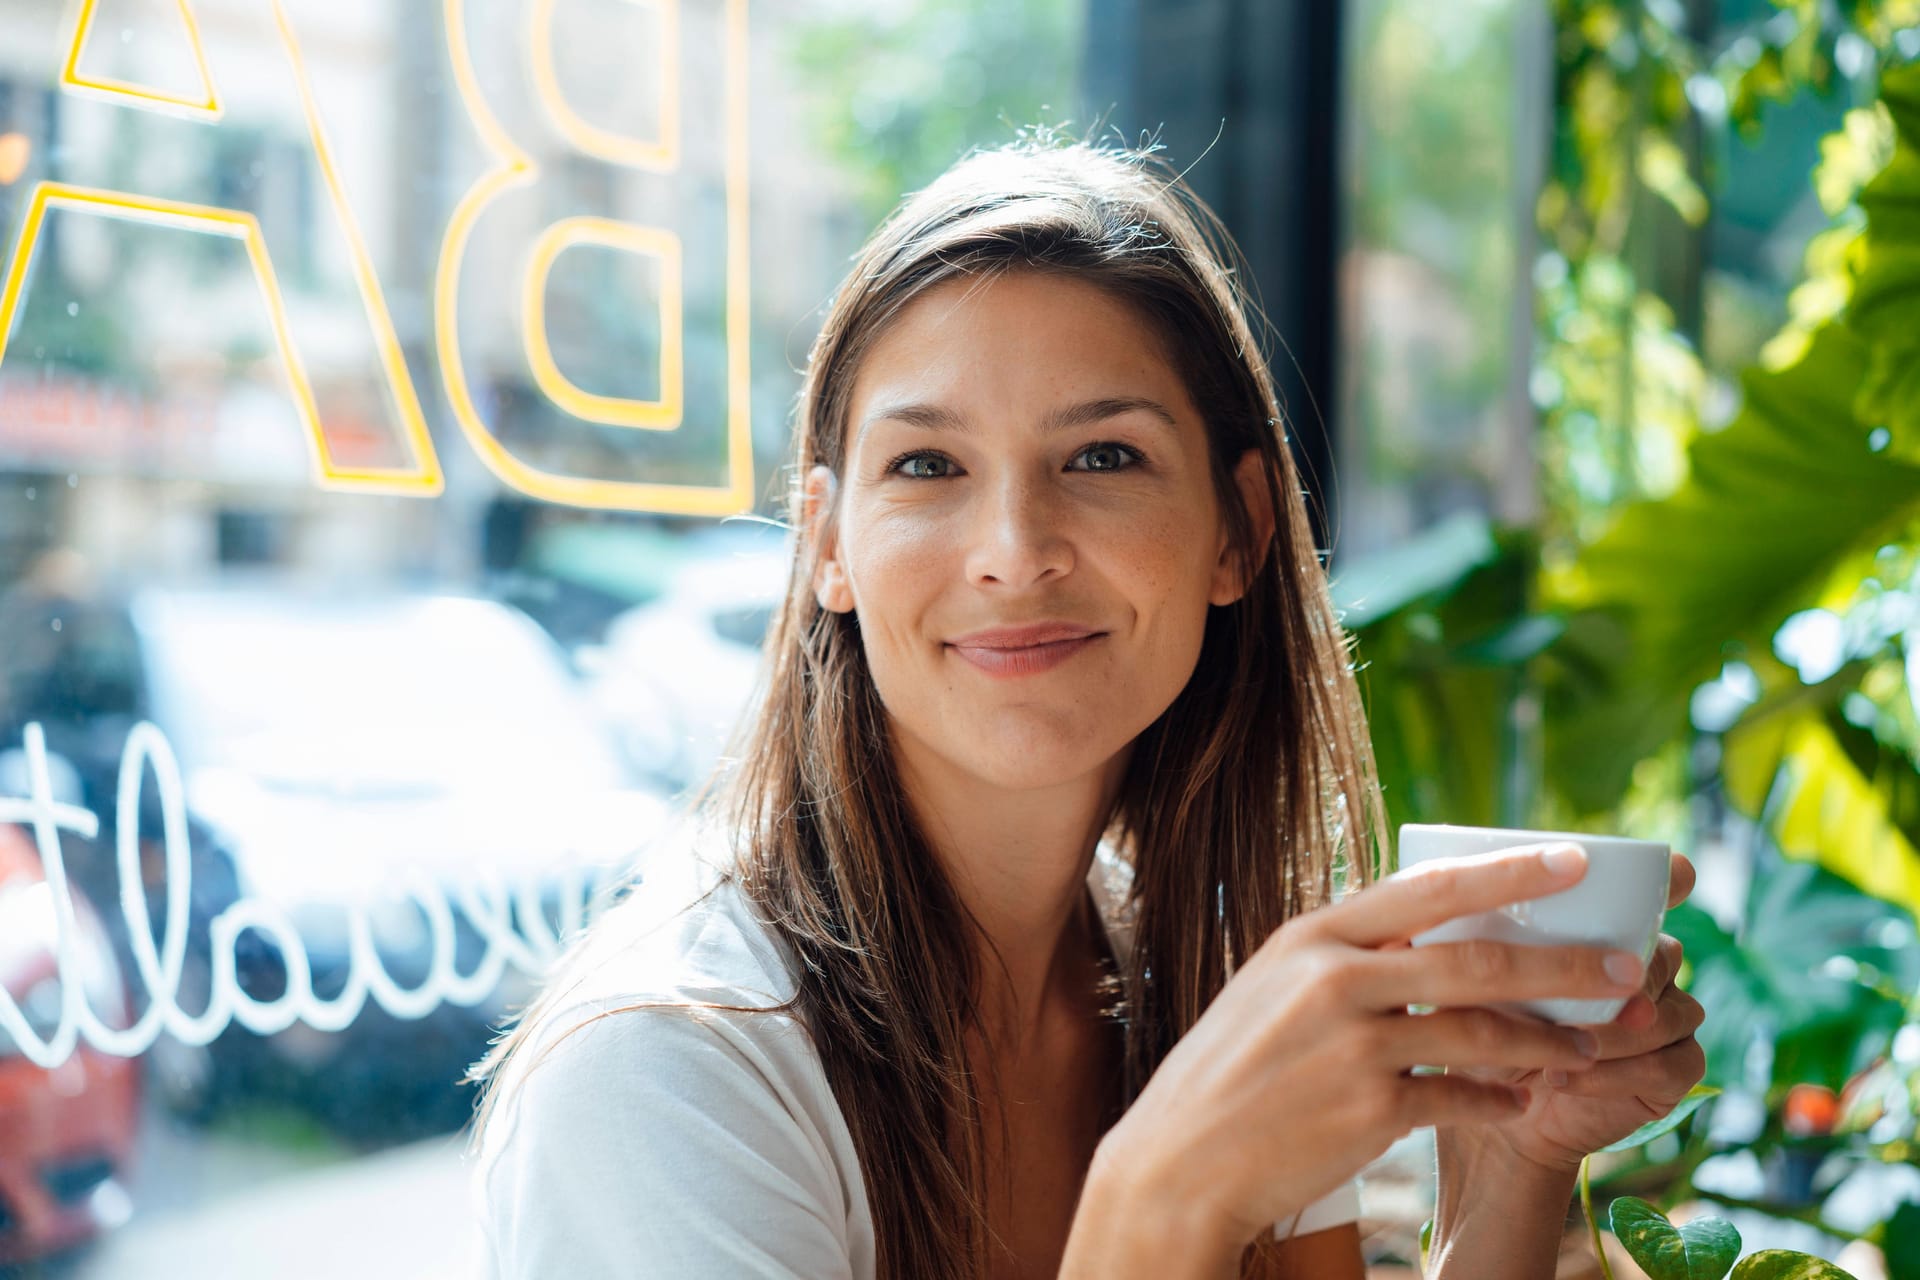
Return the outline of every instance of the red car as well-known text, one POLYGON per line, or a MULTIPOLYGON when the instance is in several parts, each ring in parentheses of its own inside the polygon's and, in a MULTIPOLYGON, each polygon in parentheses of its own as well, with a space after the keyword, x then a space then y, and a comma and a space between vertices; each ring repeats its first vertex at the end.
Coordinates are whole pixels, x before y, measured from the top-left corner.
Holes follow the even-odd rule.
MULTIPOLYGON (((136 1140, 140 1088, 137 1061, 99 1052, 82 1040, 69 1059, 50 1071, 29 1061, 7 1033, 0 1029, 0 1266, 34 1259, 75 1246, 125 1218, 130 1205, 123 1185, 136 1140)), ((55 954, 55 905, 30 828, 0 823, 0 979, 37 1033, 46 1036, 59 1024, 62 990, 55 954)), ((109 938, 93 907, 75 894, 83 986, 90 1005, 111 1025, 129 1026, 127 996, 109 938)))

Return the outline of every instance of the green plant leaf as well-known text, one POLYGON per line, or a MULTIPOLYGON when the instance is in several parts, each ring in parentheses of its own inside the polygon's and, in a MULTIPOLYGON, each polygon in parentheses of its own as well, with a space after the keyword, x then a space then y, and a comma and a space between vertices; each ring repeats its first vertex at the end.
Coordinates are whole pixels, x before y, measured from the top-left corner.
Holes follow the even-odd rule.
POLYGON ((1434 1225, 1434 1220, 1430 1218, 1423 1223, 1419 1236, 1419 1261, 1421 1274, 1425 1274, 1428 1269, 1428 1262, 1434 1225))
POLYGON ((1594 1154, 1613 1153, 1628 1150, 1644 1145, 1674 1130, 1708 1100, 1723 1091, 1718 1087, 1700 1084, 1693 1087, 1689 1092, 1665 1117, 1649 1122, 1622 1139, 1599 1150, 1594 1154))
POLYGON ((1920 509, 1920 467, 1870 447, 1867 430, 1853 416, 1853 392, 1867 375, 1870 350, 1850 328, 1833 323, 1815 331, 1801 360, 1785 370, 1748 372, 1745 408, 1725 429, 1698 437, 1689 452, 1689 480, 1667 498, 1629 505, 1571 569, 1546 579, 1549 603, 1574 612, 1564 643, 1598 679, 1549 689, 1549 770, 1579 813, 1598 812, 1619 799, 1636 762, 1687 728, 1687 703, 1695 686, 1718 672, 1729 644, 1743 643, 1765 651, 1778 624, 1820 590, 1833 566, 1891 528, 1904 527, 1920 509), (1615 616, 1628 642, 1589 652, 1582 644, 1594 631, 1578 620, 1591 611, 1615 616))
POLYGON ((1359 631, 1418 600, 1447 597, 1477 570, 1494 562, 1499 552, 1491 525, 1479 515, 1466 512, 1441 522, 1413 539, 1340 567, 1330 580, 1330 592, 1348 630, 1359 631))
POLYGON ((1900 1205, 1886 1223, 1882 1242, 1889 1280, 1915 1280, 1920 1277, 1920 1204, 1909 1202, 1900 1205))
POLYGON ((1399 552, 1362 561, 1342 572, 1336 590, 1355 638, 1358 680, 1366 705, 1385 802, 1394 821, 1495 825, 1519 821, 1499 807, 1511 742, 1506 716, 1519 680, 1517 668, 1539 648, 1537 635, 1514 629, 1526 621, 1526 593, 1535 557, 1529 535, 1492 528, 1475 517, 1447 521, 1399 552))
POLYGON ((1880 97, 1894 125, 1894 145, 1891 157, 1861 191, 1857 199, 1869 222, 1868 256, 1857 281, 1850 318, 1856 329, 1871 340, 1909 346, 1917 342, 1910 319, 1920 291, 1920 275, 1915 274, 1915 251, 1920 248, 1920 68, 1908 66, 1887 69, 1881 80, 1880 97))
POLYGON ((1789 1250, 1765 1250, 1753 1254, 1742 1260, 1733 1272, 1731 1280, 1856 1280, 1851 1274, 1817 1257, 1789 1250))
MULTIPOLYGON (((1736 726, 1726 739, 1724 765, 1734 802, 1750 812, 1758 812, 1771 796, 1772 830, 1783 853, 1813 860, 1873 895, 1920 914, 1920 857, 1899 823, 1903 815, 1895 810, 1892 779, 1864 774, 1840 740, 1830 715, 1812 707, 1790 716, 1770 718, 1750 727, 1736 726)), ((1903 759, 1896 764, 1897 771, 1911 778, 1911 768, 1903 759)))
POLYGON ((1634 1197, 1622 1197, 1611 1204, 1609 1214, 1612 1231, 1651 1280, 1722 1280, 1738 1256, 1741 1242, 1737 1229, 1723 1219, 1702 1217, 1676 1227, 1653 1205, 1634 1197))
POLYGON ((1790 862, 1775 871, 1754 876, 1738 939, 1706 912, 1686 902, 1668 912, 1663 928, 1681 942, 1693 972, 1688 992, 1709 1011, 1696 1035, 1707 1055, 1707 1084, 1730 1085, 1742 1081, 1747 1050, 1756 1036, 1765 1036, 1773 1045, 1773 1083, 1817 1083, 1836 1090, 1881 1052, 1904 1017, 1903 1004, 1860 979, 1868 973, 1886 974, 1895 990, 1912 991, 1920 982, 1920 953, 1908 943, 1912 924, 1904 911, 1870 896, 1834 874, 1810 863, 1790 862))
MULTIPOLYGON (((1855 157, 1841 191, 1865 179, 1858 196, 1866 230, 1848 237, 1843 269, 1830 288, 1832 321, 1813 325, 1785 365, 1747 371, 1744 408, 1724 430, 1697 435, 1689 451, 1689 480, 1669 496, 1628 506, 1571 568, 1545 576, 1546 603, 1574 613, 1560 648, 1598 676, 1548 689, 1548 773, 1576 813, 1605 811, 1624 793, 1634 765, 1686 730, 1691 690, 1717 672, 1731 645, 1765 652, 1775 627, 1817 591, 1836 565, 1906 526, 1920 509, 1920 218, 1920 65, 1887 68, 1880 84, 1881 107, 1853 116, 1855 157), (1610 615, 1631 638, 1625 653, 1584 650, 1587 612, 1610 615)), ((1829 152, 1845 150, 1845 134, 1830 139, 1829 152)))

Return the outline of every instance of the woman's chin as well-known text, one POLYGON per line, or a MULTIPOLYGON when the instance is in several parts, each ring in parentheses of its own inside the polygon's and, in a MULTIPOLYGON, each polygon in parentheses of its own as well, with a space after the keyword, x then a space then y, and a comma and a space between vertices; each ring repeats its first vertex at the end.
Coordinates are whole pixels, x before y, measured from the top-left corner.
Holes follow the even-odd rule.
POLYGON ((982 734, 948 745, 961 758, 955 762, 983 781, 1010 791, 1038 790, 1068 784, 1100 772, 1126 744, 1121 741, 1111 749, 1102 749, 1097 736, 1090 734, 1035 734, 1031 732, 1006 735, 982 734))

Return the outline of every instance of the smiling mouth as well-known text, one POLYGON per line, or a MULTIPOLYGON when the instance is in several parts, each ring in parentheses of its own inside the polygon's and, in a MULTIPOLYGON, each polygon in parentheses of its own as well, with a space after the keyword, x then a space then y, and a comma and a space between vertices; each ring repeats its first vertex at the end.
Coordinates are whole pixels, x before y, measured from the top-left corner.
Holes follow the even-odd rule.
POLYGON ((1019 676, 1036 674, 1056 667, 1089 648, 1105 637, 1106 633, 1094 632, 1077 636, 1031 644, 1015 645, 950 643, 947 647, 974 667, 994 676, 1019 676))

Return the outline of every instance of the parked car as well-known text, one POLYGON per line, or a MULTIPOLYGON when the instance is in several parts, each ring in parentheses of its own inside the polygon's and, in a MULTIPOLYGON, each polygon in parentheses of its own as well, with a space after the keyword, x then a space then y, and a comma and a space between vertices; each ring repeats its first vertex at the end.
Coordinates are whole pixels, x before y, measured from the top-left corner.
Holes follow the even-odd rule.
MULTIPOLYGON (((549 957, 564 929, 584 922, 593 889, 619 877, 667 817, 662 792, 640 784, 589 709, 556 644, 523 614, 496 601, 443 593, 313 590, 273 579, 229 579, 207 586, 145 587, 72 627, 66 679, 50 683, 48 740, 76 762, 104 826, 115 821, 115 777, 128 730, 143 718, 159 728, 178 762, 185 813, 192 833, 193 921, 183 1008, 197 1013, 214 988, 209 923, 236 902, 267 905, 295 926, 316 997, 336 999, 355 976, 350 923, 355 912, 367 919, 378 964, 402 994, 448 974, 418 889, 449 905, 452 974, 473 975, 490 951, 471 907, 512 895, 516 933, 533 939, 522 959, 549 957), (100 694, 89 708, 75 691, 100 694)), ((157 1047, 159 1087, 180 1110, 203 1115, 241 1097, 293 1100, 348 1136, 387 1141, 457 1128, 470 1114, 471 1092, 456 1083, 508 1012, 533 991, 537 965, 510 964, 476 1000, 394 1011, 371 995, 356 1019, 336 1032, 301 1021, 265 1036, 234 1025, 201 1050, 168 1039, 157 1047)), ((235 982, 252 1000, 271 1003, 286 995, 290 974, 280 949, 258 928, 236 938, 235 982)), ((141 796, 140 836, 150 909, 160 916, 166 875, 157 781, 150 769, 141 796)), ((94 866, 75 873, 117 883, 117 873, 94 866)))
POLYGON ((604 645, 576 651, 575 663, 585 671, 596 707, 611 722, 633 760, 674 789, 700 784, 713 768, 754 692, 766 630, 786 591, 791 565, 789 534, 762 524, 723 525, 690 538, 660 597, 621 613, 608 627, 604 645))
MULTIPOLYGON (((135 1150, 140 1102, 140 1070, 136 1061, 98 1051, 83 1040, 69 1057, 50 1070, 31 1061, 4 1028, 0 1028, 0 1266, 30 1262, 74 1247, 124 1220, 131 1208, 124 1186, 135 1150)), ((51 1038, 60 1021, 64 987, 58 966, 56 905, 31 828, 0 822, 0 980, 38 1037, 51 1038)), ((109 1026, 130 1025, 126 991, 107 932, 89 898, 75 892, 75 964, 87 1002, 109 1026)))

